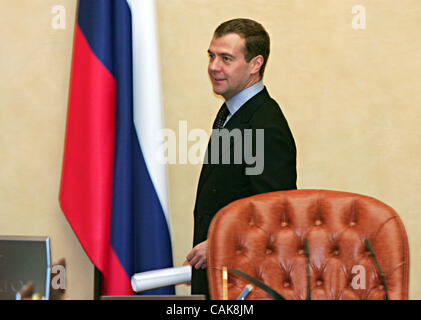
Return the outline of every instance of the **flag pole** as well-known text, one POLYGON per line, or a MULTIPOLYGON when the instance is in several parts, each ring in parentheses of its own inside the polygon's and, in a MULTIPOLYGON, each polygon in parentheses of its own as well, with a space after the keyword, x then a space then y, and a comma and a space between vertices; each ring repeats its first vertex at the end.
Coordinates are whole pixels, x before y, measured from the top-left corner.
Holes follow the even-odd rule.
POLYGON ((100 270, 95 266, 94 267, 94 300, 100 300, 101 295, 102 279, 102 275, 100 270))

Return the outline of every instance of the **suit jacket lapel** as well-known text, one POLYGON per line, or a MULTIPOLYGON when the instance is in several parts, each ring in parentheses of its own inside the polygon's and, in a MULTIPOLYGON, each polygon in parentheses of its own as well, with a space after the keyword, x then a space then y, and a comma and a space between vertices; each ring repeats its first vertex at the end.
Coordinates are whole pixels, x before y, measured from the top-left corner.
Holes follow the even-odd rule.
MULTIPOLYGON (((266 86, 263 90, 250 99, 229 119, 224 128, 230 131, 237 128, 241 130, 244 129, 250 128, 249 122, 251 117, 256 111, 260 105, 270 98, 266 88, 266 86)), ((211 145, 212 135, 211 136, 208 143, 205 159, 208 159, 208 163, 204 163, 202 169, 200 176, 198 185, 197 196, 198 196, 205 182, 213 170, 218 164, 211 164, 208 158, 208 151, 211 145)), ((232 140, 230 144, 229 148, 223 148, 221 155, 222 155, 232 149, 232 147, 236 142, 238 140, 232 140)))

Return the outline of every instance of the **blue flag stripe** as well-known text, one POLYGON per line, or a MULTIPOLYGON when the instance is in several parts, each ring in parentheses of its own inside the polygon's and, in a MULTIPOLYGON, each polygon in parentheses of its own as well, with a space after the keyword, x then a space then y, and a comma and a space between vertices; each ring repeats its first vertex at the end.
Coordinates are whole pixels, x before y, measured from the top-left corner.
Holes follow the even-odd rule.
MULTIPOLYGON (((125 0, 115 2, 114 15, 119 23, 115 25, 113 42, 115 45, 114 50, 113 69, 116 77, 117 87, 116 131, 114 169, 111 232, 111 244, 129 278, 135 273, 157 269, 172 267, 172 259, 171 244, 168 227, 163 210, 150 176, 144 159, 135 129, 133 117, 132 51, 131 12, 125 0)), ((150 291, 143 294, 174 294, 174 286, 150 291)))
POLYGON ((78 24, 96 57, 102 62, 109 71, 113 74, 113 45, 113 27, 118 27, 120 23, 114 23, 115 19, 113 15, 116 10, 119 11, 121 7, 127 6, 127 2, 124 0, 80 0, 79 3, 78 24))

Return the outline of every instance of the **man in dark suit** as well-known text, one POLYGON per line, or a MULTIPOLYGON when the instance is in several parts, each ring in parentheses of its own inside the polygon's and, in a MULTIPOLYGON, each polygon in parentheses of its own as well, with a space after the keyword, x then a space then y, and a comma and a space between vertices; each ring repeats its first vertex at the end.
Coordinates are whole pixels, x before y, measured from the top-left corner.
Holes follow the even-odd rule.
POLYGON ((219 111, 213 126, 213 131, 199 180, 194 211, 194 233, 193 248, 187 256, 188 263, 192 265, 192 294, 208 294, 208 285, 206 272, 207 232, 212 219, 220 209, 235 200, 262 193, 280 190, 296 189, 296 149, 294 139, 284 116, 277 103, 270 96, 262 81, 264 71, 269 54, 269 35, 259 23, 248 19, 235 19, 223 23, 216 30, 208 50, 209 58, 208 73, 215 93, 223 97, 225 102, 219 111))

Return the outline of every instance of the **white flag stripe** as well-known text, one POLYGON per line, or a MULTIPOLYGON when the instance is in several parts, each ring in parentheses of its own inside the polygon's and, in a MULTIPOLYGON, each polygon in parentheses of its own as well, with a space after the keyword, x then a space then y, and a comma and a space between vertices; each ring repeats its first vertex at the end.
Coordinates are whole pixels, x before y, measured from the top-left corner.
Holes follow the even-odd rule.
POLYGON ((165 164, 160 163, 157 159, 157 151, 164 141, 159 140, 163 122, 162 113, 158 41, 156 27, 155 5, 154 0, 142 0, 140 1, 131 1, 132 20, 133 56, 133 76, 134 122, 140 144, 146 164, 154 186, 159 198, 168 223, 168 207, 166 177, 167 177, 165 164))

